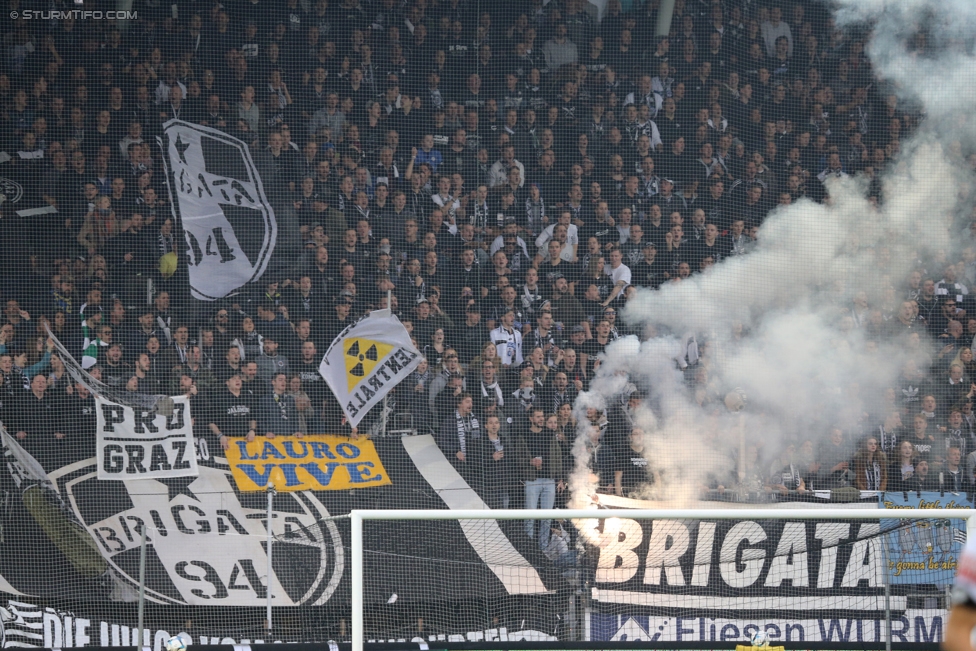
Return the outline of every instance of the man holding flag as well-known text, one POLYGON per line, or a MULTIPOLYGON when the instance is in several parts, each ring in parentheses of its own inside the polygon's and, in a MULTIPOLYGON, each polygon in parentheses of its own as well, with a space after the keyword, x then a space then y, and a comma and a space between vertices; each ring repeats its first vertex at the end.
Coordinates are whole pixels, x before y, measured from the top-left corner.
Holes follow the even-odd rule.
POLYGON ((374 311, 353 325, 349 326, 335 338, 318 368, 337 399, 350 425, 355 428, 370 409, 380 403, 390 390, 406 379, 422 360, 421 354, 413 345, 405 328, 389 309, 374 311))

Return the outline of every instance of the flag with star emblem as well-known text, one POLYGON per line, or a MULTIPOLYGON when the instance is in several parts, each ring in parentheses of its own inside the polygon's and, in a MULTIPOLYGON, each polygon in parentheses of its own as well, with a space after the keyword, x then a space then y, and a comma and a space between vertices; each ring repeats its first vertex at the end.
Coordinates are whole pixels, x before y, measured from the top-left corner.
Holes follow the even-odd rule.
POLYGON ((377 310, 345 330, 335 339, 323 358, 319 370, 333 392, 352 426, 356 426, 369 410, 381 401, 388 392, 406 378, 421 362, 420 352, 412 345, 409 334, 397 318, 388 310, 377 310))
POLYGON ((166 175, 174 221, 182 226, 186 247, 180 254, 181 261, 186 261, 191 291, 197 299, 211 301, 228 296, 265 273, 275 248, 278 229, 274 210, 265 193, 259 172, 245 143, 219 130, 172 119, 164 125, 164 134, 158 139, 164 153, 163 159, 167 166, 166 175))

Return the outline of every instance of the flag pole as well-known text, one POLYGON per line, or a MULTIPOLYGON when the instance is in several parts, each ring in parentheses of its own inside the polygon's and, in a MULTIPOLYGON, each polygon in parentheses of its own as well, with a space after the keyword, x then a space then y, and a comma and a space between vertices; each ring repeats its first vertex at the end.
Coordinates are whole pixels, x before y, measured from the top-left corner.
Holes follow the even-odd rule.
MULTIPOLYGON (((388 415, 388 409, 389 391, 384 395, 381 419, 381 435, 384 439, 387 433, 388 415)), ((387 308, 392 316, 393 315, 392 308, 392 290, 388 289, 387 292, 387 308)))
POLYGON ((272 550, 274 539, 272 524, 274 515, 273 508, 274 497, 276 493, 276 490, 270 481, 267 486, 267 583, 266 606, 266 630, 271 631, 273 627, 272 614, 273 584, 273 571, 272 550))
POLYGON ((137 642, 136 646, 144 649, 147 645, 145 638, 144 614, 145 610, 145 580, 146 560, 147 528, 144 522, 140 524, 141 536, 139 562, 139 592, 137 610, 137 632, 136 636, 137 642))

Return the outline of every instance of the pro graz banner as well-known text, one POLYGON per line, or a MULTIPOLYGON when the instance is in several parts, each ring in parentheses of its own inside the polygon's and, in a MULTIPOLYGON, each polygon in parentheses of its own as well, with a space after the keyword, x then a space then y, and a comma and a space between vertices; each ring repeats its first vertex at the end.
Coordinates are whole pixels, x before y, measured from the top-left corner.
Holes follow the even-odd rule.
POLYGON ((381 402, 385 395, 407 377, 420 364, 421 356, 411 342, 409 334, 397 318, 388 310, 377 310, 345 330, 336 338, 324 356, 319 369, 321 374, 331 388, 350 423, 355 427, 370 409, 381 402))
POLYGON ((96 396, 98 480, 123 480, 177 477, 195 477, 198 473, 189 401, 184 395, 171 398, 173 405, 172 413, 167 416, 152 410, 147 411, 111 402, 96 396))
POLYGON ((353 440, 340 436, 313 435, 299 438, 288 436, 256 440, 249 443, 244 440, 234 440, 226 453, 237 487, 242 491, 264 491, 270 485, 279 491, 321 490, 342 490, 354 488, 365 488, 389 485, 391 481, 371 441, 364 439, 353 440))
MULTIPOLYGON (((966 541, 965 520, 930 520, 898 522, 893 520, 882 520, 882 526, 891 533, 886 534, 889 580, 896 584, 931 584, 942 586, 951 584, 956 572, 956 560, 966 541)), ((924 491, 920 493, 885 493, 879 502, 882 509, 973 509, 973 503, 966 494, 956 494, 924 491)))
POLYGON ((278 230, 274 209, 265 193, 260 174, 245 143, 219 130, 172 119, 164 124, 164 135, 158 139, 168 168, 167 180, 172 200, 174 220, 181 224, 186 238, 189 282, 194 298, 211 301, 224 297, 248 283, 261 277, 268 265, 276 245, 278 230))

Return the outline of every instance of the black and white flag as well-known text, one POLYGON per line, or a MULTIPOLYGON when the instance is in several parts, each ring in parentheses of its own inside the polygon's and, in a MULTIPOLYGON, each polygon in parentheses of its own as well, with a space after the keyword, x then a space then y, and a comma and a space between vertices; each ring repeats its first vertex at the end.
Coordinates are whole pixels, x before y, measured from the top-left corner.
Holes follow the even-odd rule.
POLYGON ((173 411, 167 416, 152 410, 134 409, 96 396, 98 480, 125 480, 182 477, 195 477, 199 475, 191 420, 189 399, 184 396, 172 397, 173 411))
POLYGON ((211 301, 224 297, 263 275, 275 249, 278 228, 274 211, 265 193, 259 173, 245 143, 221 131, 172 119, 164 125, 164 135, 158 139, 163 149, 174 219, 182 225, 187 246, 181 257, 186 256, 191 291, 197 299, 211 301))
POLYGON ((2 423, 0 423, 0 456, 13 484, 19 489, 23 490, 26 486, 34 484, 42 484, 48 482, 47 474, 37 460, 26 451, 16 440, 8 434, 2 423))
POLYGON ((334 340, 320 364, 319 371, 333 392, 350 424, 355 427, 372 407, 380 403, 387 393, 405 379, 423 361, 420 352, 413 346, 408 332, 396 316, 387 309, 374 311, 354 325, 347 328, 334 340))

